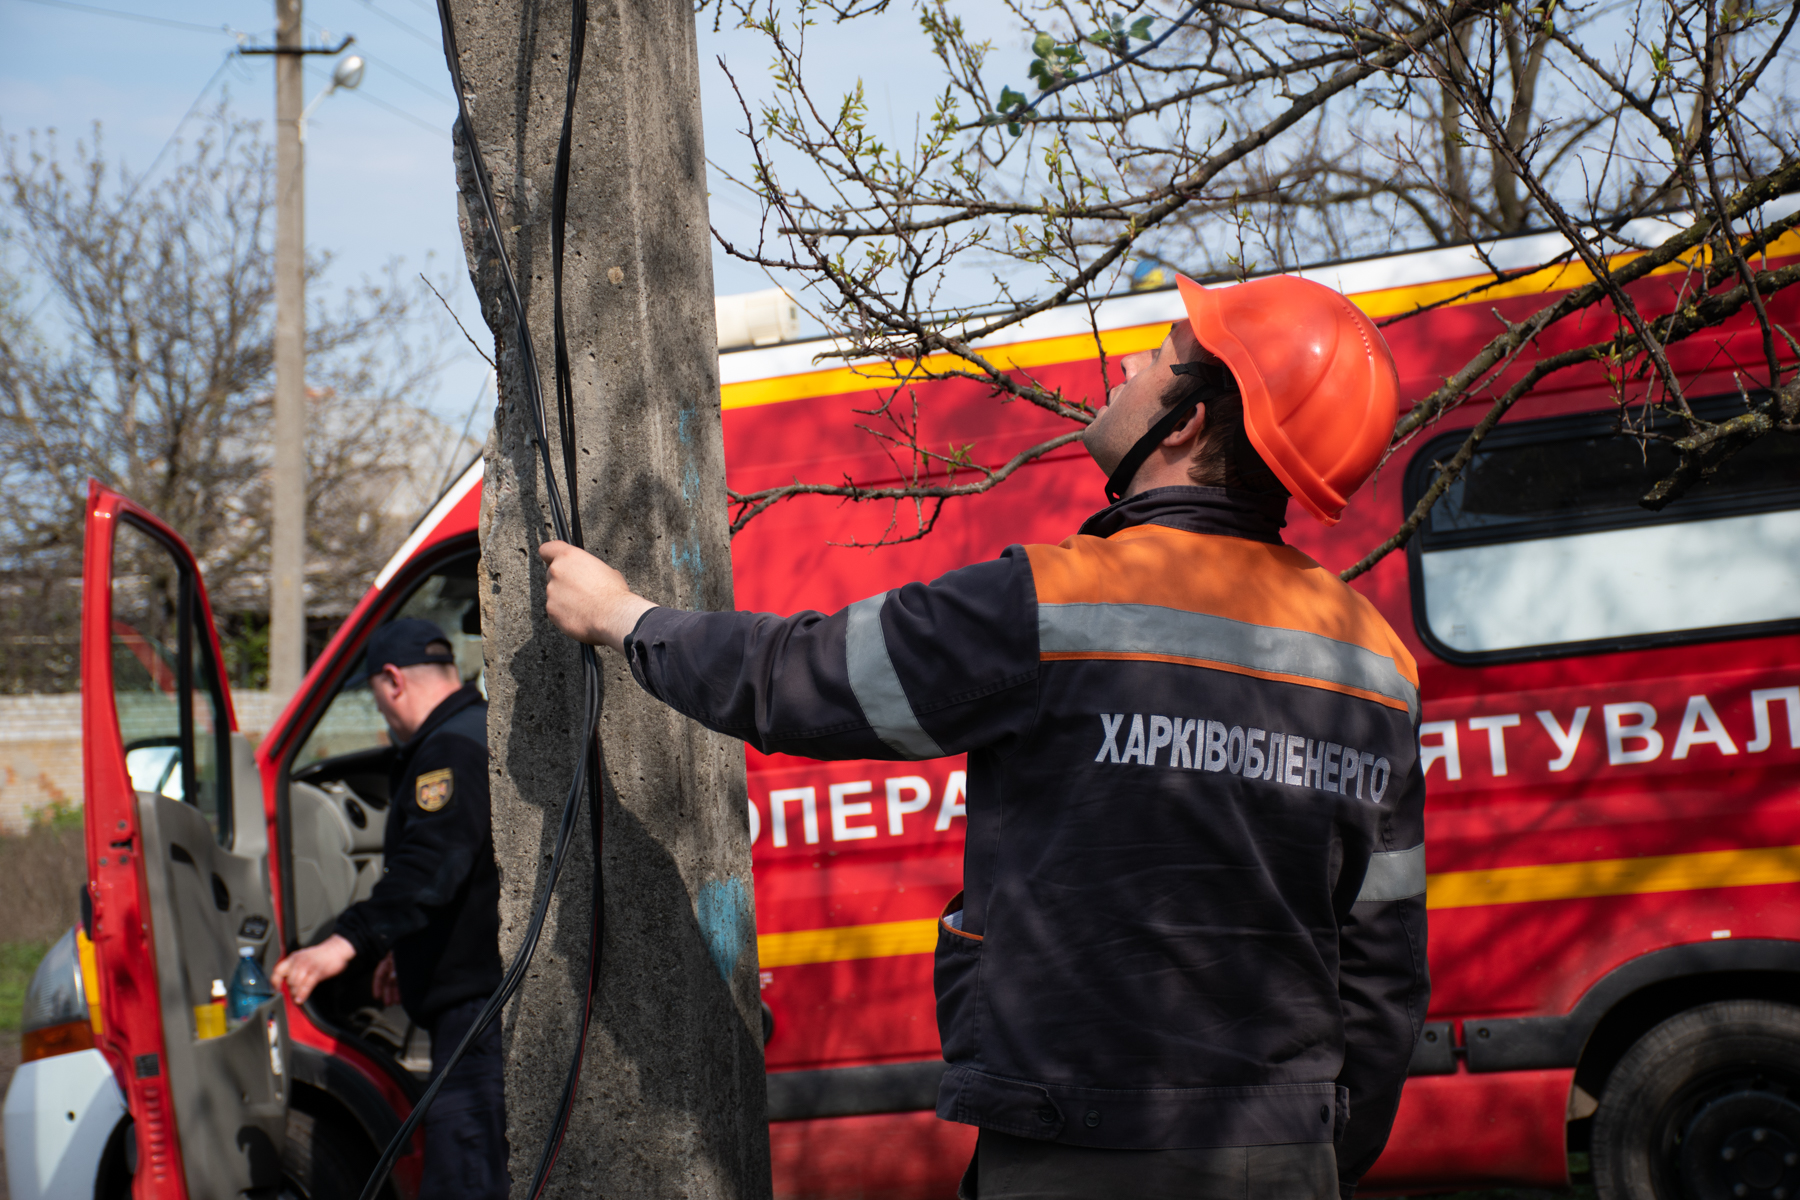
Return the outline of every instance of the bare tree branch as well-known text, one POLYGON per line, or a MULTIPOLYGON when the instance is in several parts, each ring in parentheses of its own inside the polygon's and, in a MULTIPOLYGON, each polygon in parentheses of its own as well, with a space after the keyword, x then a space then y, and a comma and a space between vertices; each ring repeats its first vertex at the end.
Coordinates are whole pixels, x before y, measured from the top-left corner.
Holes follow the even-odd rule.
MULTIPOLYGON (((20 253, 0 263, 0 611, 0 690, 75 690, 74 658, 11 648, 14 638, 72 638, 78 612, 86 480, 95 476, 164 517, 199 555, 237 683, 255 685, 267 659, 257 632, 266 623, 272 368, 274 176, 271 147, 221 106, 166 176, 149 184, 113 166, 98 135, 66 154, 54 138, 8 139, 0 153, 0 233, 20 253)), ((442 359, 443 332, 431 318, 430 299, 394 264, 383 275, 311 310, 307 328, 309 418, 306 582, 314 614, 346 614, 425 506, 450 433, 409 401, 429 385, 442 359)), ((315 282, 324 263, 309 264, 315 282)))
MULTIPOLYGON (((739 93, 755 164, 742 183, 763 198, 765 221, 753 244, 718 238, 728 253, 794 280, 836 339, 828 356, 865 364, 879 396, 867 432, 896 465, 895 483, 797 481, 739 502, 734 530, 783 499, 812 493, 896 506, 883 542, 925 536, 948 502, 999 482, 985 473, 948 483, 949 455, 921 444, 892 406, 903 390, 932 379, 976 381, 999 403, 1020 399, 1076 425, 1091 419, 1094 399, 1045 388, 990 349, 1028 319, 1069 303, 1094 307, 1119 288, 1132 258, 1179 265, 1195 277, 1240 277, 1411 247, 1469 243, 1486 273, 1382 321, 1386 327, 1491 295, 1511 296, 1499 329, 1398 420, 1390 453, 1464 402, 1489 405, 1479 432, 1506 417, 1520 379, 1542 380, 1562 358, 1533 359, 1539 338, 1572 320, 1601 319, 1618 330, 1567 362, 1603 352, 1618 393, 1621 436, 1656 440, 1676 417, 1695 456, 1738 445, 1766 423, 1741 420, 1720 434, 1693 412, 1664 343, 1692 335, 1685 313, 1713 314, 1728 295, 1756 321, 1769 386, 1778 390, 1793 362, 1767 306, 1768 249, 1797 219, 1763 220, 1763 206, 1800 186, 1800 142, 1783 53, 1800 10, 1718 9, 1719 0, 1632 0, 1624 9, 1570 9, 1557 1, 1404 0, 1370 9, 1336 9, 1301 0, 1209 0, 1157 17, 1134 5, 1123 16, 1091 0, 1002 0, 1035 57, 1028 66, 968 34, 943 0, 923 0, 919 23, 941 66, 942 88, 911 139, 897 146, 875 133, 862 89, 828 100, 806 76, 804 22, 786 24, 768 0, 735 0, 736 13, 774 52, 772 97, 755 105, 739 93), (1529 267, 1495 259, 1498 239, 1549 228, 1563 245, 1529 267), (1547 294, 1523 317, 1512 303, 1537 279, 1547 294), (1676 282, 1672 314, 1667 293, 1641 286, 1656 272, 1676 282), (1573 288, 1554 282, 1561 270, 1581 277, 1573 288)), ((883 7, 842 0, 831 9, 845 19, 883 7)))

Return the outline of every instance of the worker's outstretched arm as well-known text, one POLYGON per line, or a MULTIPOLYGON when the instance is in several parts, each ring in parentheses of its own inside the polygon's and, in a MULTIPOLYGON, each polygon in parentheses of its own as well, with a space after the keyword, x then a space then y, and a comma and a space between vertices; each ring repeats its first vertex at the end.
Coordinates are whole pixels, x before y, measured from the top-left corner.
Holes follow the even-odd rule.
POLYGON ((693 719, 763 749, 818 758, 924 759, 1002 743, 1029 726, 1037 707, 1038 641, 1030 566, 1022 547, 1011 547, 999 559, 954 571, 929 585, 913 584, 863 600, 832 615, 808 612, 785 618, 744 612, 704 613, 661 608, 632 594, 617 572, 575 548, 553 542, 540 551, 550 566, 546 606, 557 626, 578 639, 625 649, 637 680, 652 694, 693 719))
POLYGON ((1338 1148, 1342 1195, 1348 1197, 1385 1148, 1429 1001, 1430 986, 1427 962, 1423 838, 1424 781, 1416 763, 1392 810, 1382 822, 1379 853, 1340 931, 1340 999, 1345 1025, 1345 1058, 1338 1082, 1350 1091, 1350 1120, 1338 1148))

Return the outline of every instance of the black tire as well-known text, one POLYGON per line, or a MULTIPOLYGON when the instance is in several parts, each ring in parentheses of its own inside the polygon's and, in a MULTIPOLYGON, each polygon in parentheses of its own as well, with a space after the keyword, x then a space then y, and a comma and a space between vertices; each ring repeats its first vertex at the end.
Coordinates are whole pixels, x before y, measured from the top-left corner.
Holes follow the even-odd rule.
MULTIPOLYGON (((288 1115, 287 1133, 282 1168, 286 1189, 301 1200, 357 1200, 378 1158, 364 1138, 328 1118, 313 1115, 291 1108, 288 1115)), ((382 1197, 391 1197, 391 1192, 384 1187, 382 1197)))
POLYGON ((1800 1008, 1757 999, 1711 1003, 1685 1012, 1658 1025, 1631 1047, 1606 1083, 1592 1127, 1592 1174, 1601 1200, 1800 1200, 1800 1008))
POLYGON ((110 1136, 97 1169, 94 1193, 96 1200, 131 1200, 136 1154, 134 1123, 130 1115, 121 1118, 110 1136))

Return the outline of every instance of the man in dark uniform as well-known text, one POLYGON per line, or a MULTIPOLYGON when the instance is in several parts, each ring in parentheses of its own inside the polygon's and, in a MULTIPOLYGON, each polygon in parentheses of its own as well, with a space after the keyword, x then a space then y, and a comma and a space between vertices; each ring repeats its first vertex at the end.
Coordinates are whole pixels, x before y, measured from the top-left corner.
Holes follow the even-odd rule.
MULTIPOLYGON (((448 640, 437 626, 419 618, 403 618, 377 628, 367 643, 366 666, 370 688, 398 749, 390 771, 390 809, 384 837, 384 874, 368 898, 339 914, 333 935, 280 961, 272 977, 302 1004, 320 982, 344 971, 353 961, 379 960, 373 981, 379 998, 390 1004, 396 998, 431 1038, 434 1076, 467 1033, 485 1000, 499 986, 502 971, 498 947, 498 876, 492 840, 488 778, 487 706, 476 687, 462 685, 448 640)), ((425 1165, 418 1200, 503 1200, 509 1192, 499 1026, 496 1021, 477 1037, 449 1077, 425 1119, 425 1165)))
POLYGON ((825 759, 919 760, 968 753, 965 884, 940 915, 935 978, 944 1059, 938 1116, 981 1127, 961 1195, 986 1200, 1335 1200, 1349 1198, 1386 1143, 1429 997, 1417 665, 1370 602, 1280 537, 1290 498, 1329 525, 1371 473, 1393 437, 1399 384, 1381 332, 1342 296, 1300 278, 1274 277, 1216 290, 1179 280, 1187 315, 1157 350, 1123 356, 1124 377, 1083 438, 1115 500, 1059 545, 1010 546, 998 558, 862 600, 837 613, 680 612, 636 595, 617 571, 570 545, 545 543, 547 613, 570 636, 623 651, 639 684, 676 710, 762 750, 825 759))

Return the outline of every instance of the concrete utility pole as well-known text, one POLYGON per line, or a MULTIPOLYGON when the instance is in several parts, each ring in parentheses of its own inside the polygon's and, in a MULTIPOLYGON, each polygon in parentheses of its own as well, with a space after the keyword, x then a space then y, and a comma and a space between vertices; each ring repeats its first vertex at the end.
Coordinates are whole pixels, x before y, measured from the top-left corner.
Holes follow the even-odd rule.
MULTIPOLYGON (((599 0, 592 4, 573 140, 564 283, 578 443, 580 517, 589 547, 622 570, 642 594, 682 608, 726 609, 732 602, 696 38, 691 0, 599 0)), ((579 1098, 551 1188, 561 1195, 762 1199, 771 1188, 743 751, 643 695, 618 655, 603 650, 606 818, 603 971, 579 1098)), ((555 821, 582 739, 577 650, 545 620, 538 546, 550 535, 543 477, 532 443, 517 340, 466 161, 459 159, 466 247, 485 318, 495 333, 501 402, 487 450, 483 491, 481 612, 485 636, 495 840, 502 877, 502 953, 515 953, 555 839, 555 821)), ((452 0, 474 129, 494 182, 502 232, 526 300, 549 405, 554 405, 550 210, 553 166, 563 111, 570 11, 567 0, 452 0)), ((514 1187, 527 1186, 575 1045, 588 964, 591 862, 584 825, 530 975, 506 1018, 507 1099, 514 1187)))
POLYGON ((277 177, 276 296, 274 430, 271 494, 269 685, 271 692, 284 699, 296 691, 305 673, 304 557, 305 533, 304 248, 304 151, 300 129, 303 107, 302 0, 275 0, 277 23, 276 83, 277 177))

